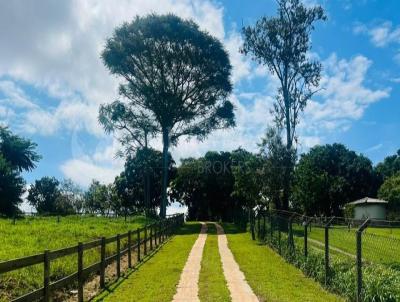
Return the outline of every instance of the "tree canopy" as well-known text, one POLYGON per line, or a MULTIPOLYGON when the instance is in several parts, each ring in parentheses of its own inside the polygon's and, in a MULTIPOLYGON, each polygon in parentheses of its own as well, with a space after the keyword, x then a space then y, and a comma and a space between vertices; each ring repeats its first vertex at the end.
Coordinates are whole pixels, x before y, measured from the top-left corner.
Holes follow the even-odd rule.
POLYGON ((20 175, 22 171, 31 171, 35 166, 41 157, 37 153, 35 149, 37 145, 29 140, 13 134, 7 127, 0 127, 0 214, 13 215, 18 212, 18 205, 22 203, 22 195, 25 191, 25 182, 20 175))
POLYGON ((323 214, 329 216, 334 215, 339 216, 341 213, 341 209, 344 204, 366 196, 375 197, 377 193, 378 186, 377 177, 370 160, 364 156, 349 150, 342 144, 330 144, 311 148, 309 152, 302 155, 299 162, 296 167, 295 171, 294 190, 292 199, 294 207, 303 211, 308 214, 323 214))
POLYGON ((379 189, 378 193, 378 197, 389 202, 388 207, 389 212, 387 216, 391 219, 400 219, 400 171, 398 173, 386 178, 382 185, 379 189))
POLYGON ((124 102, 130 109, 123 112, 133 112, 137 115, 144 115, 154 122, 163 139, 163 201, 160 214, 165 217, 167 194, 167 186, 168 170, 167 163, 168 151, 170 144, 176 144, 180 136, 194 136, 203 140, 212 130, 234 126, 233 104, 227 99, 232 89, 230 80, 231 68, 228 55, 220 41, 200 29, 193 21, 185 20, 171 14, 165 15, 158 15, 153 14, 143 17, 136 17, 132 22, 123 24, 116 29, 112 37, 108 39, 102 55, 104 63, 111 73, 119 76, 125 81, 120 86, 119 93, 122 98, 119 102, 124 102))

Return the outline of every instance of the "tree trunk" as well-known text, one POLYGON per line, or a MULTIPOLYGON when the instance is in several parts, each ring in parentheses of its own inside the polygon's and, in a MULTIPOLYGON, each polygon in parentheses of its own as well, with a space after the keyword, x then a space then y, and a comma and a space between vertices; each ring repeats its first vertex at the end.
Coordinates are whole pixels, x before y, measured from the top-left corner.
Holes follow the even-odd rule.
POLYGON ((165 218, 166 216, 167 195, 168 175, 168 159, 169 137, 169 133, 168 129, 164 128, 163 131, 163 162, 162 193, 162 199, 160 209, 160 214, 161 218, 165 218))
MULTIPOLYGON (((286 130, 286 139, 287 137, 286 145, 287 155, 289 155, 291 150, 292 144, 291 134, 290 113, 290 104, 289 95, 286 87, 284 89, 285 114, 286 130)), ((284 183, 283 192, 282 209, 284 210, 288 210, 289 203, 290 187, 291 162, 289 157, 285 163, 284 172, 284 183)))

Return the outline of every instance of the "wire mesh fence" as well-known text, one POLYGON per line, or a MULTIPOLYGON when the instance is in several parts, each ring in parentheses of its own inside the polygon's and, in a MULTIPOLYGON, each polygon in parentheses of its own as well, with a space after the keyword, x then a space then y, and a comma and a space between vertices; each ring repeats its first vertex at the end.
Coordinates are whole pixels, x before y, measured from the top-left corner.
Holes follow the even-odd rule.
POLYGON ((372 220, 368 219, 362 220, 348 219, 340 217, 311 217, 287 211, 260 211, 252 215, 251 227, 253 238, 268 245, 274 249, 287 260, 303 270, 305 274, 317 280, 330 290, 343 296, 352 301, 400 301, 400 225, 396 222, 372 220))

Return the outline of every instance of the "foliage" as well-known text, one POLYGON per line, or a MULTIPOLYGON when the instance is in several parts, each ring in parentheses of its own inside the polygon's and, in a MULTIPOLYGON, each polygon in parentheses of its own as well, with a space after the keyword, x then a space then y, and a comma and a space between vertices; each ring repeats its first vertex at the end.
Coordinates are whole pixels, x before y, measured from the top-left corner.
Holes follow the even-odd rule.
MULTIPOLYGON (((127 158, 124 171, 116 178, 114 184, 119 198, 121 199, 122 205, 127 211, 132 210, 138 211, 145 210, 155 215, 156 208, 160 206, 162 194, 161 195, 162 181, 162 153, 150 148, 141 148, 136 150, 134 155, 127 158), (149 204, 145 204, 145 187, 143 175, 147 174, 149 186, 153 189, 149 193, 149 204)), ((172 157, 169 154, 169 162, 168 164, 169 174, 173 179, 176 169, 172 157)))
POLYGON ((196 159, 192 158, 182 159, 180 168, 178 167, 175 179, 171 182, 171 192, 170 196, 173 201, 184 203, 188 208, 188 218, 198 220, 198 219, 205 220, 232 220, 236 211, 241 210, 241 204, 237 204, 232 197, 234 183, 234 179, 231 168, 232 162, 231 154, 228 152, 207 152, 204 157, 196 159))
POLYGON ((232 195, 236 200, 240 200, 243 205, 249 208, 253 208, 255 205, 264 203, 262 196, 263 183, 259 180, 263 177, 262 169, 263 165, 263 159, 259 156, 240 148, 231 153, 231 159, 232 161, 231 168, 234 179, 234 183, 232 195))
MULTIPOLYGON (((293 148, 289 151, 282 141, 282 138, 277 128, 269 128, 266 132, 265 136, 259 145, 260 149, 260 154, 263 160, 262 179, 261 183, 263 184, 263 193, 268 200, 275 208, 280 209, 284 207, 283 192, 285 184, 285 179, 286 177, 285 172, 286 166, 289 161, 291 165, 294 165, 295 159, 295 151, 293 148)), ((290 177, 292 177, 292 173, 290 173, 290 177)))
POLYGON ((20 176, 19 172, 12 168, 2 155, 0 153, 0 213, 8 216, 12 215, 18 211, 18 206, 22 201, 21 197, 25 190, 25 182, 21 176, 20 176))
POLYGON ((111 73, 122 77, 126 81, 120 85, 120 93, 127 109, 122 112, 131 112, 148 117, 162 134, 163 142, 163 201, 160 214, 165 217, 166 211, 168 170, 167 165, 169 144, 176 144, 180 136, 195 136, 202 139, 214 129, 230 127, 234 125, 233 105, 226 99, 233 88, 230 82, 231 67, 228 55, 220 41, 203 31, 192 21, 185 20, 173 15, 158 15, 153 14, 143 17, 136 17, 131 23, 125 23, 116 29, 112 37, 108 39, 102 55, 104 63, 111 73))
POLYGON ((59 182, 56 178, 52 177, 43 177, 40 179, 35 181, 35 182, 29 189, 27 198, 29 202, 36 210, 40 214, 47 214, 64 213, 64 209, 67 213, 70 207, 68 204, 64 204, 67 200, 60 198, 59 182))
POLYGON ((376 167, 376 171, 385 179, 394 175, 400 172, 400 150, 398 150, 396 154, 389 156, 386 157, 383 162, 379 163, 376 167))
POLYGON ((295 183, 293 193, 293 205, 308 214, 323 214, 327 216, 340 216, 342 207, 344 204, 357 199, 368 196, 372 197, 376 196, 378 186, 377 177, 373 169, 371 161, 365 157, 347 149, 344 145, 340 144, 318 146, 311 148, 309 152, 302 155, 298 164, 295 170, 295 183))
POLYGON ((22 201, 21 197, 25 190, 25 182, 19 174, 23 171, 30 171, 35 167, 35 163, 40 160, 41 157, 35 152, 36 144, 27 139, 22 138, 14 134, 7 128, 0 126, 0 214, 4 214, 8 216, 14 215, 19 211, 18 206, 22 201))
POLYGON ((36 167, 35 163, 41 159, 41 156, 37 154, 35 150, 37 145, 29 140, 12 134, 12 132, 8 129, 0 126, 0 153, 9 163, 12 168, 18 170, 19 172, 26 171, 31 171, 36 167))
POLYGON ((104 216, 109 214, 111 211, 111 197, 110 186, 103 184, 96 180, 92 180, 92 182, 89 187, 85 194, 85 210, 90 213, 95 214, 93 213, 98 213, 104 216))
POLYGON ((379 189, 378 193, 378 197, 389 202, 388 207, 389 213, 388 215, 392 218, 399 218, 400 214, 400 172, 387 178, 379 189))
MULTIPOLYGON (((299 115, 304 109, 308 101, 316 91, 319 84, 321 71, 321 64, 310 59, 309 52, 311 48, 310 36, 316 22, 327 18, 321 6, 309 7, 305 6, 300 0, 278 0, 278 15, 274 17, 263 17, 253 26, 244 27, 242 31, 244 36, 244 41, 241 52, 252 57, 257 62, 267 66, 272 74, 277 77, 280 84, 273 111, 277 127, 286 129, 286 146, 289 153, 292 149, 293 143, 296 139, 296 126, 299 122, 299 115)), ((287 210, 289 203, 290 175, 293 170, 293 162, 287 161, 285 165, 285 172, 282 207, 287 210)))

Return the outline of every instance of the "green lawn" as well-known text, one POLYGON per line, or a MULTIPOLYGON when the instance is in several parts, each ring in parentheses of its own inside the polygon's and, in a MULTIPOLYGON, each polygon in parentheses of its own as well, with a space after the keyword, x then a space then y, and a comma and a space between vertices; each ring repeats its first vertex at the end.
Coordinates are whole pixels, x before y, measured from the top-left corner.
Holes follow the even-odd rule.
POLYGON ((200 300, 205 302, 212 301, 214 302, 231 301, 229 291, 223 274, 222 265, 218 248, 218 238, 216 234, 216 228, 214 224, 207 224, 208 228, 208 234, 206 243, 204 248, 199 281, 199 296, 200 300))
MULTIPOLYGON (((109 237, 119 233, 124 233, 144 225, 146 221, 144 217, 138 217, 128 218, 127 222, 122 218, 87 217, 70 216, 66 217, 61 217, 60 222, 57 222, 57 217, 30 217, 17 220, 15 226, 10 219, 0 219, 0 261, 4 261, 12 259, 31 255, 41 253, 46 249, 53 250, 76 245, 78 241, 87 242, 101 237, 102 236, 109 237)), ((36 265, 1 275, 0 276, 0 301, 8 301, 11 297, 15 297, 31 291, 43 285, 43 265, 36 265)), ((77 270, 77 260, 76 255, 71 255, 51 262, 51 280, 59 279, 77 270)), ((84 260, 85 266, 99 261, 99 249, 93 249, 84 253, 84 260)), ((115 244, 109 244, 107 247, 107 254, 112 253, 116 248, 115 244)), ((122 241, 122 247, 125 243, 126 239, 122 241)))
MULTIPOLYGON (((367 228, 362 237, 362 246, 363 258, 372 262, 386 264, 390 265, 395 264, 400 265, 400 234, 398 229, 391 230, 386 228, 367 228)), ((332 227, 329 232, 329 238, 331 246, 353 255, 356 255, 356 229, 349 229, 346 227, 332 227)), ((324 243, 324 229, 319 227, 313 227, 308 237, 315 240, 324 243)))
POLYGON ((111 287, 97 298, 96 301, 114 301, 122 302, 126 301, 157 302, 171 301, 176 291, 180 276, 191 249, 198 236, 200 229, 200 223, 190 223, 183 226, 172 239, 135 271, 125 280, 111 287))
POLYGON ((315 302, 344 301, 342 299, 324 290, 318 283, 311 279, 306 277, 300 270, 289 264, 275 252, 265 245, 259 245, 256 241, 252 241, 249 233, 245 232, 240 232, 233 224, 225 224, 223 225, 228 238, 229 246, 246 278, 252 288, 261 301, 298 302, 312 301, 315 302))

